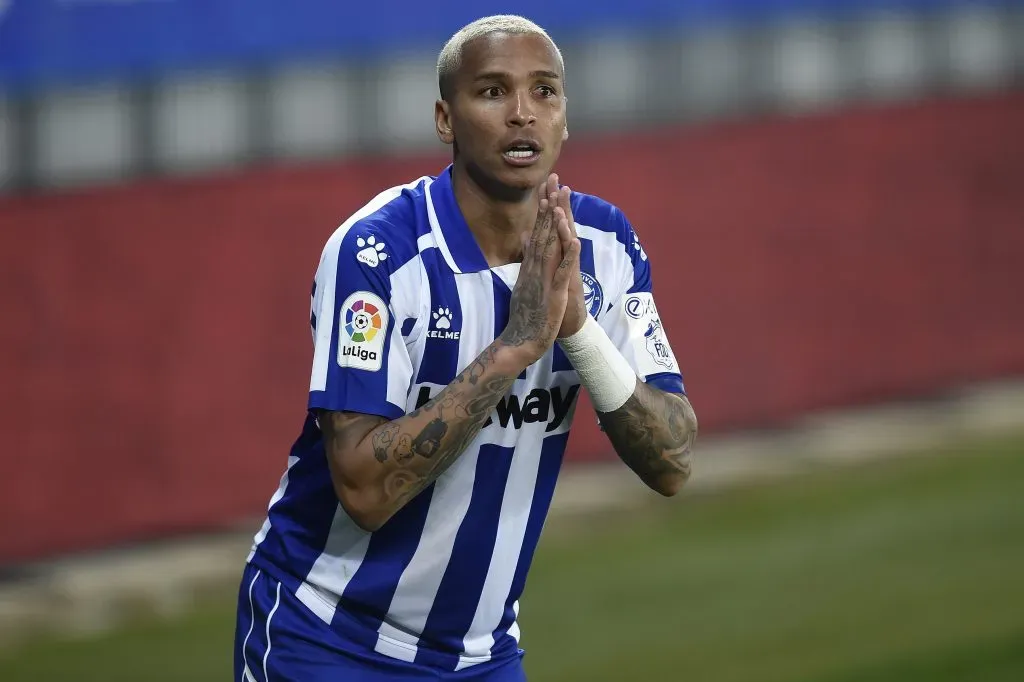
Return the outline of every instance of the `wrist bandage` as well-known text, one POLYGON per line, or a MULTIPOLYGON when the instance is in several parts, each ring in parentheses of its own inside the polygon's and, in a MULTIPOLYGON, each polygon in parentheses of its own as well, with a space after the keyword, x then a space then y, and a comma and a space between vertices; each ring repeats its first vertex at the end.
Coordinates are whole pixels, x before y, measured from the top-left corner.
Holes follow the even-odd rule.
POLYGON ((622 354, 593 317, 589 316, 580 330, 571 336, 559 339, 558 342, 580 377, 581 381, 588 391, 595 409, 600 412, 610 412, 620 407, 633 395, 638 377, 622 354))

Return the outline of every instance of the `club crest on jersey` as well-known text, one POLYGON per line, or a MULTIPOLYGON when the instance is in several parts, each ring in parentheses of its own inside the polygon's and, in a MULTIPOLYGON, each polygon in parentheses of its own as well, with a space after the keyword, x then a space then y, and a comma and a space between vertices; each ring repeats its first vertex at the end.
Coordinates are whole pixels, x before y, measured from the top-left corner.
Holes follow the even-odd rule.
POLYGON ((603 291, 598 281, 591 275, 585 272, 581 272, 582 281, 583 285, 584 301, 590 315, 596 318, 601 309, 603 302, 603 291))
POLYGON ((340 330, 338 348, 338 362, 339 366, 375 371, 381 368, 388 318, 387 306, 382 299, 371 292, 359 291, 347 297, 340 310, 340 330))

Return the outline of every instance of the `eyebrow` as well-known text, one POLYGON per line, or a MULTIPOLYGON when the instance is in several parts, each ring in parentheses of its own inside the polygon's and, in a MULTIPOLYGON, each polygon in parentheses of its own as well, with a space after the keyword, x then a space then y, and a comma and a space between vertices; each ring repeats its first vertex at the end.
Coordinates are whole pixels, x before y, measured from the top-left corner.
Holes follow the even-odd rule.
MULTIPOLYGON (((498 80, 507 78, 511 75, 506 72, 488 72, 477 75, 474 79, 475 81, 484 80, 498 80)), ((556 80, 560 78, 559 74, 555 72, 547 70, 536 70, 529 73, 529 78, 547 78, 556 80)))

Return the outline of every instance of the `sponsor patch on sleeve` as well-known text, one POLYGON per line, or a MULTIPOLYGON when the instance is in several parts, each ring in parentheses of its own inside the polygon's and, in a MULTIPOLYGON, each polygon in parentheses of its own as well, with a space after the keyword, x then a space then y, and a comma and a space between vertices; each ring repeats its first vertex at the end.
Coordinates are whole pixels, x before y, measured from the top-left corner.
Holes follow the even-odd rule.
POLYGON ((357 291, 346 298, 339 312, 338 364, 342 367, 348 367, 370 371, 378 371, 382 368, 385 341, 388 324, 388 308, 382 299, 376 294, 366 291, 357 291))
POLYGON ((626 296, 623 302, 623 308, 629 328, 629 339, 634 348, 638 373, 643 376, 666 372, 678 373, 679 369, 674 355, 669 344, 651 293, 641 292, 626 296))

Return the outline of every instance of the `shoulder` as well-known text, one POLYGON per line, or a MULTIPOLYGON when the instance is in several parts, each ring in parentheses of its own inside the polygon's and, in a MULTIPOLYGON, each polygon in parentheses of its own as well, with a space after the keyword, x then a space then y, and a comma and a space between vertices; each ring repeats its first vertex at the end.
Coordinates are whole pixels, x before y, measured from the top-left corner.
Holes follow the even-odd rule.
POLYGON ((623 211, 615 205, 597 196, 573 191, 571 203, 574 219, 580 237, 594 242, 594 247, 609 251, 613 251, 627 257, 631 256, 631 250, 638 241, 635 231, 623 211))
POLYGON ((325 243, 321 257, 321 266, 326 262, 343 263, 350 261, 363 269, 368 269, 382 275, 391 275, 418 255, 418 239, 426 222, 425 191, 434 178, 425 176, 406 184, 391 187, 379 193, 345 220, 335 230, 325 243))
POLYGON ((571 205, 576 222, 606 232, 619 232, 627 222, 624 213, 617 206, 606 200, 595 195, 579 192, 574 190, 572 194, 571 205))

